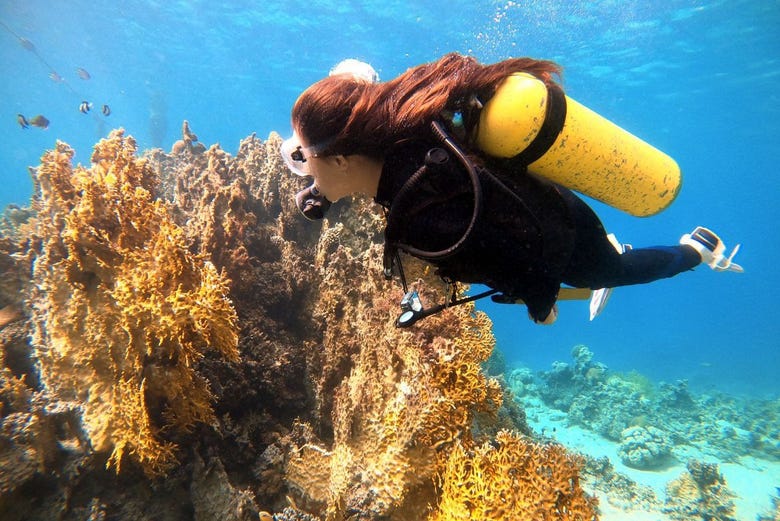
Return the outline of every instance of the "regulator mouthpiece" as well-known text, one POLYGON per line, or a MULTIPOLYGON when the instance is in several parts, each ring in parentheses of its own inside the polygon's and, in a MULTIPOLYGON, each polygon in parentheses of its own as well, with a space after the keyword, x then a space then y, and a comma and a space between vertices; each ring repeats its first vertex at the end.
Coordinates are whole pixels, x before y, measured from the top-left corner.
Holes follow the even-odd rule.
POLYGON ((317 188, 315 184, 312 185, 298 192, 295 196, 296 205, 300 212, 309 220, 321 220, 331 205, 331 202, 326 199, 317 188))

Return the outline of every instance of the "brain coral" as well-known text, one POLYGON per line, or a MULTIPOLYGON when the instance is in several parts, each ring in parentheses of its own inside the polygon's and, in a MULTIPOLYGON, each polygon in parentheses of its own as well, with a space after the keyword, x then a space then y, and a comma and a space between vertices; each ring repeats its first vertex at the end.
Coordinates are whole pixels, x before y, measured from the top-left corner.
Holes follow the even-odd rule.
POLYGON ((156 177, 146 163, 135 157, 135 141, 118 130, 95 146, 90 169, 70 165, 74 151, 59 141, 55 149, 45 153, 35 174, 37 191, 34 202, 38 211, 33 278, 37 290, 32 297, 34 331, 33 340, 44 386, 51 399, 82 402, 82 425, 96 451, 112 451, 107 463, 118 468, 126 455, 152 475, 164 472, 175 460, 175 446, 161 436, 163 429, 182 430, 212 418, 208 385, 192 367, 208 348, 234 360, 237 356, 236 314, 227 296, 227 280, 204 258, 191 254, 185 246, 182 230, 172 221, 167 204, 155 198, 156 177))
POLYGON ((622 440, 618 452, 621 459, 625 465, 639 469, 650 469, 655 468, 662 464, 671 453, 671 445, 666 433, 660 429, 652 426, 633 426, 622 431, 622 440))

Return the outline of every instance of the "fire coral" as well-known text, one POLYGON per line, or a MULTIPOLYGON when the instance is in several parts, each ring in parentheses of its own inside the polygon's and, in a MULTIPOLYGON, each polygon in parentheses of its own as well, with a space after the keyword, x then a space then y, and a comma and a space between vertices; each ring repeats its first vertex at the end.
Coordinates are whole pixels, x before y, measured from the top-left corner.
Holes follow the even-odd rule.
POLYGON ((197 422, 212 421, 211 395, 206 381, 195 372, 194 364, 208 348, 229 359, 237 359, 237 317, 228 296, 228 281, 211 263, 187 250, 183 232, 172 220, 168 205, 155 197, 157 179, 153 170, 135 155, 135 141, 119 129, 95 146, 91 168, 72 167, 73 150, 61 142, 44 154, 35 174, 38 219, 35 231, 33 277, 36 288, 32 297, 34 331, 33 340, 43 383, 50 398, 82 403, 82 425, 95 451, 111 451, 107 464, 118 471, 126 456, 138 463, 149 476, 164 474, 176 461, 175 445, 161 436, 163 429, 181 433, 197 422))
POLYGON ((561 445, 538 443, 504 429, 496 434, 495 442, 487 442, 471 451, 466 451, 461 444, 456 445, 447 458, 443 471, 439 477, 441 496, 438 510, 429 517, 429 521, 447 521, 476 519, 487 520, 554 520, 591 521, 597 519, 596 500, 586 495, 579 484, 580 461, 577 456, 569 455, 561 445))

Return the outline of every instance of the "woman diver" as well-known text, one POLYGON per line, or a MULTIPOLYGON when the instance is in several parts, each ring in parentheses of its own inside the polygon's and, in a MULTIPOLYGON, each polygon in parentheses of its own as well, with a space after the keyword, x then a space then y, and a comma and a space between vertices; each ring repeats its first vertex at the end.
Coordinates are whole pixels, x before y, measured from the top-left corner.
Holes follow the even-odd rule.
MULTIPOLYGON (((551 325, 556 319, 560 285, 598 290, 604 303, 610 288, 665 279, 704 263, 716 270, 743 271, 732 260, 719 236, 701 226, 681 238, 679 245, 626 249, 606 233, 598 217, 585 202, 562 184, 548 180, 562 171, 573 171, 590 159, 576 156, 566 164, 566 156, 577 142, 575 154, 593 145, 577 141, 576 126, 582 124, 588 135, 602 122, 565 96, 554 78, 561 70, 552 62, 522 57, 484 66, 473 58, 452 53, 428 64, 413 67, 393 80, 381 83, 371 66, 353 59, 304 91, 292 109, 293 136, 282 144, 282 154, 293 173, 313 177, 313 184, 295 197, 301 209, 308 218, 321 218, 330 203, 355 192, 371 196, 387 211, 385 273, 388 277, 397 266, 406 291, 398 250, 431 262, 445 280, 487 285, 496 302, 524 301, 533 322, 551 325), (517 133, 516 125, 523 111, 534 112, 531 134, 517 133), (511 82, 540 91, 543 103, 529 102, 511 82), (540 175, 531 165, 540 164, 545 155, 552 166, 540 175)), ((679 184, 679 170, 671 159, 613 125, 603 132, 624 134, 644 147, 652 162, 662 155, 663 172, 651 172, 650 188, 639 188, 626 210, 639 216, 657 212, 674 200, 679 184), (674 186, 657 189, 671 178, 674 186)), ((409 291, 403 304, 410 310, 398 323, 403 326, 426 314, 409 291)), ((638 173, 629 170, 585 183, 604 185, 603 179, 623 176, 622 185, 640 183, 638 173)), ((577 182, 582 173, 577 171, 566 185, 588 194, 577 182)), ((595 186, 594 192, 618 193, 614 186, 595 186)), ((437 309, 459 302, 454 299, 437 309)), ((591 169, 600 174, 601 165, 591 169)))

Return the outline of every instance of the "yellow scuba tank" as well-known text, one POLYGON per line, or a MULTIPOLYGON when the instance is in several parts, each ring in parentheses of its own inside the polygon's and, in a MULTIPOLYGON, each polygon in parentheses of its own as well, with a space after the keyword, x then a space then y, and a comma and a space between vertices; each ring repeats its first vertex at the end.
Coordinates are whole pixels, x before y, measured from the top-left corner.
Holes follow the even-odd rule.
POLYGON ((675 198, 681 186, 680 168, 672 158, 582 105, 561 93, 558 114, 566 114, 561 126, 550 132, 551 90, 540 80, 529 74, 518 73, 507 77, 481 111, 476 141, 479 148, 489 155, 502 158, 512 158, 531 148, 539 148, 540 134, 549 134, 554 140, 551 145, 547 142, 528 162, 528 171, 582 193, 635 216, 653 215, 665 209, 675 198))

